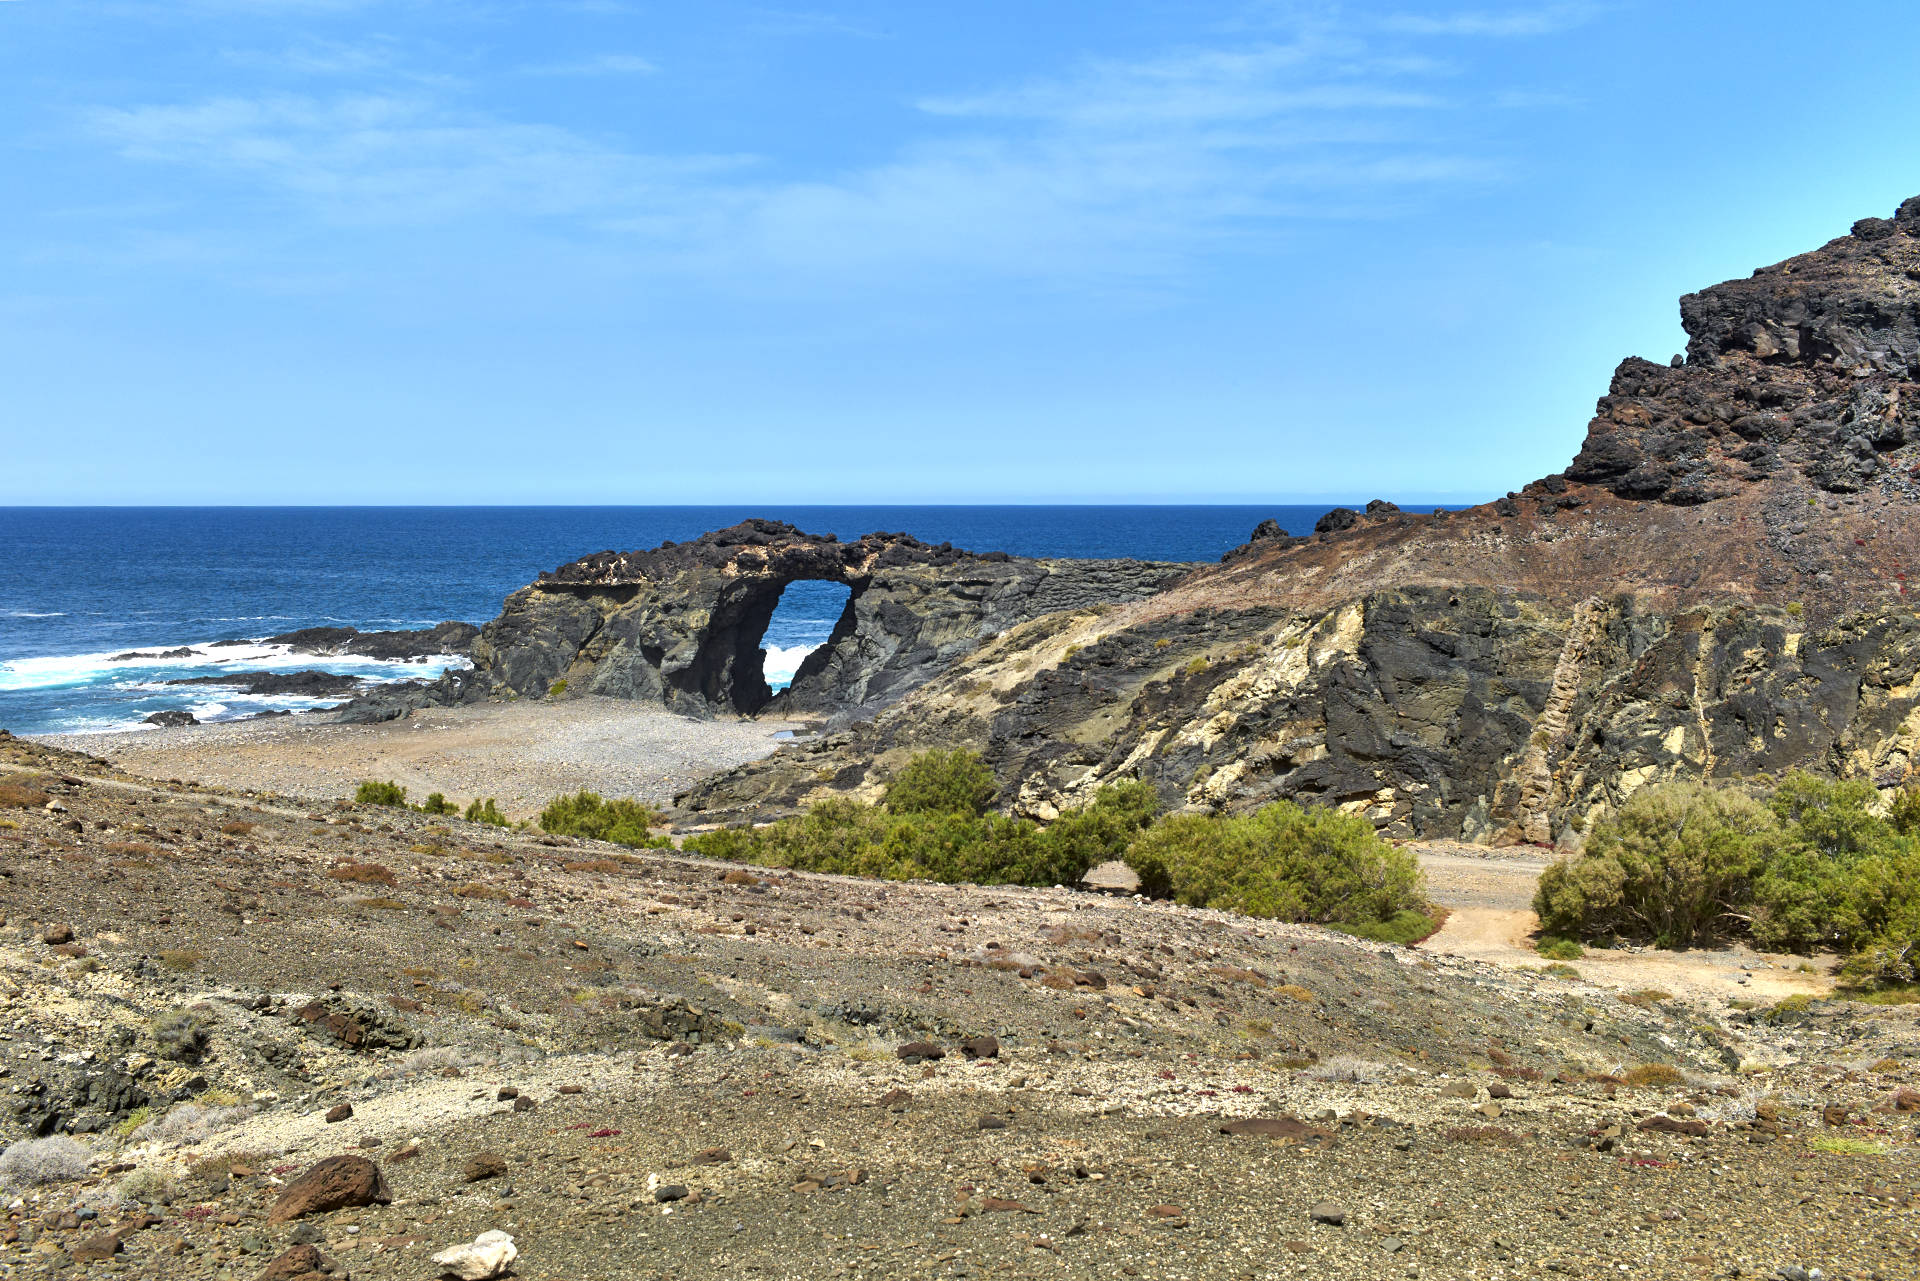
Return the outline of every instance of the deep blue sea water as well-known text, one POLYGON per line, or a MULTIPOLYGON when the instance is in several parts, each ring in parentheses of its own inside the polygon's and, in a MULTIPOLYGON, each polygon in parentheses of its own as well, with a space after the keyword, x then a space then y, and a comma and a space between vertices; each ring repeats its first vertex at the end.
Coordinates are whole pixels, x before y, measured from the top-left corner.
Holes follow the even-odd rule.
MULTIPOLYGON (((1024 555, 1214 561, 1269 516, 1296 533, 1309 531, 1326 506, 975 506, 959 507, 207 508, 0 508, 0 726, 21 734, 134 728, 152 711, 188 707, 205 722, 315 705, 307 700, 243 696, 212 687, 168 687, 167 679, 229 669, 321 669, 397 679, 435 673, 445 664, 407 665, 231 649, 188 660, 109 662, 115 653, 266 636, 310 625, 349 625, 368 630, 426 626, 447 618, 483 623, 496 615, 504 597, 542 572, 597 550, 649 548, 758 515, 788 520, 806 530, 852 538, 875 530, 904 531, 931 542, 1024 555)), ((780 685, 805 652, 826 639, 845 599, 844 587, 804 582, 789 589, 767 635, 769 680, 780 685)))

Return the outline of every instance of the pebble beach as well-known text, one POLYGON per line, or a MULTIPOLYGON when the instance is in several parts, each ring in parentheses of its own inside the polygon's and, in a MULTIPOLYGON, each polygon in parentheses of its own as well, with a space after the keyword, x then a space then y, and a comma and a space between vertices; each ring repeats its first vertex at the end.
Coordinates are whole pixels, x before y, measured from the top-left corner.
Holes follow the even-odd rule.
POLYGON ((124 770, 146 776, 321 799, 350 798, 361 780, 399 782, 415 801, 437 791, 458 804, 491 796, 511 818, 531 818, 553 796, 583 789, 660 805, 701 776, 770 754, 801 725, 762 720, 698 720, 625 701, 588 697, 558 701, 497 703, 419 710, 406 719, 379 725, 337 725, 313 716, 87 735, 46 736, 41 742, 106 758, 124 770))

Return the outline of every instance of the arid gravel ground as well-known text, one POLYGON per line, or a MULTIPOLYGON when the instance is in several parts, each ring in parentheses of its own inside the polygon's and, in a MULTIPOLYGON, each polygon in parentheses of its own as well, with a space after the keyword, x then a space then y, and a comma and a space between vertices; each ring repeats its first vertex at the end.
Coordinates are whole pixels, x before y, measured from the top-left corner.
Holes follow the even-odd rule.
MULTIPOLYGON (((1792 1277, 1910 1278, 1920 1272, 1916 1137, 1920 1108, 1920 1009, 1622 990, 1583 957, 1572 976, 1124 898, 1063 891, 883 883, 759 871, 368 807, 154 782, 0 737, 0 780, 31 802, 0 812, 0 1085, 4 1138, 67 1131, 86 1145, 79 1177, 19 1185, 0 1225, 0 1274, 254 1280, 324 1255, 331 1281, 432 1278, 431 1254, 496 1228, 514 1236, 520 1278, 1252 1278, 1792 1277), (390 1200, 351 1195, 331 1210, 299 1201, 314 1163, 342 1155, 376 1164, 390 1200), (1221 1133, 1258 1118, 1265 1133, 1221 1133)), ((1500 856, 1435 877, 1475 877, 1483 910, 1519 910, 1527 859, 1500 856)))
POLYGON ((494 796, 511 818, 531 817, 553 796, 582 788, 662 805, 698 777, 768 754, 798 725, 777 721, 697 720, 629 701, 591 697, 548 702, 524 701, 419 710, 406 719, 379 725, 333 725, 319 715, 108 734, 56 736, 39 740, 59 748, 96 754, 143 775, 310 797, 350 797, 360 780, 396 780, 416 799, 437 791, 461 803, 479 797, 494 796))

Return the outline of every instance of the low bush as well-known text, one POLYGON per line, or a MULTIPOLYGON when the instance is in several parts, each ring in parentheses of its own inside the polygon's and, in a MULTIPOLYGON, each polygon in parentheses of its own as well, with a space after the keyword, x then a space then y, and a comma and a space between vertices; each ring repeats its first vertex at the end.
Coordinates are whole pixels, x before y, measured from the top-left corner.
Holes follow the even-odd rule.
POLYGON ((634 847, 671 848, 672 842, 666 835, 654 835, 649 829, 665 817, 633 800, 622 798, 607 800, 592 792, 583 790, 574 795, 556 798, 545 807, 539 817, 539 827, 549 833, 606 841, 634 847))
POLYGON ((452 815, 459 813, 458 807, 447 800, 441 792, 432 792, 422 804, 416 807, 420 813, 439 816, 452 815))
POLYGON ((1308 810, 1289 802, 1278 802, 1246 816, 1174 815, 1145 830, 1127 848, 1125 860, 1140 879, 1142 892, 1187 904, 1288 921, 1319 924, 1386 942, 1408 942, 1430 933, 1434 923, 1415 856, 1381 840, 1366 819, 1325 809, 1308 810))
POLYGON ((1915 805, 1903 791, 1884 816, 1874 814, 1879 795, 1868 783, 1792 774, 1763 802, 1733 790, 1677 782, 1643 789, 1594 830, 1581 856, 1556 863, 1542 875, 1534 903, 1545 933, 1589 939, 1619 936, 1677 948, 1747 937, 1763 948, 1800 951, 1829 946, 1849 955, 1842 975, 1866 988, 1920 981, 1920 835, 1911 830, 1915 805))
POLYGON ((884 806, 892 814, 983 814, 998 790, 994 777, 976 753, 963 750, 935 751, 918 754, 896 774, 885 791, 884 806))
POLYGON ((1065 812, 1049 825, 978 811, 991 794, 991 777, 970 753, 940 753, 918 758, 898 775, 881 807, 838 798, 815 805, 806 815, 760 828, 730 828, 688 838, 685 849, 706 856, 773 867, 904 880, 1037 885, 1076 884, 1094 864, 1121 856, 1134 835, 1152 818, 1158 803, 1147 785, 1129 782, 1101 789, 1086 807, 1065 812))
POLYGON ((363 781, 356 787, 355 803, 379 805, 393 807, 405 807, 407 789, 391 781, 363 781))
POLYGON ((161 1014, 152 1021, 150 1028, 160 1058, 196 1065, 204 1058, 211 1041, 211 1024, 204 1015, 192 1009, 176 1009, 161 1014))
POLYGON ((49 1138, 24 1140, 10 1144, 0 1156, 0 1188, 19 1190, 48 1183, 76 1181, 87 1176, 91 1151, 68 1136, 54 1136, 49 1138))
POLYGON ((1567 961, 1579 959, 1585 955, 1585 948, 1578 942, 1572 939, 1553 935, 1543 935, 1534 946, 1534 950, 1541 956, 1550 960, 1567 961))
POLYGON ((503 813, 498 809, 494 798, 489 797, 483 801, 476 799, 468 806, 463 816, 466 821, 502 827, 510 826, 509 821, 503 813))
POLYGON ((188 1102, 177 1105, 163 1116, 149 1121, 130 1135, 133 1142, 199 1143, 255 1114, 255 1108, 250 1105, 227 1105, 188 1102))

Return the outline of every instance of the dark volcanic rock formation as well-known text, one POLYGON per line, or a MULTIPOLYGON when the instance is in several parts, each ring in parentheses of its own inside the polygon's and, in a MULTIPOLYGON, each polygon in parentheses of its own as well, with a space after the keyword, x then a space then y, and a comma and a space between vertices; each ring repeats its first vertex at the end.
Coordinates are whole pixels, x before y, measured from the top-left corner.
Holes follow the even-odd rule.
POLYGON ((320 656, 354 656, 385 660, 404 661, 442 655, 467 654, 480 630, 472 624, 459 621, 446 621, 427 629, 371 632, 361 632, 351 627, 318 627, 302 629, 270 637, 259 643, 285 645, 295 652, 320 656))
POLYGON ((649 700, 688 714, 780 712, 862 714, 893 701, 1000 631, 1033 617, 1146 597, 1186 571, 1187 566, 1127 561, 1036 560, 928 545, 905 534, 873 534, 845 543, 773 521, 750 520, 734 527, 646 552, 602 553, 566 565, 509 597, 502 614, 486 626, 472 648, 478 680, 525 695, 545 695, 564 679, 566 692, 649 700), (827 643, 807 658, 778 700, 764 680, 761 641, 784 588, 801 579, 844 583, 852 594, 827 643))
POLYGON ((1894 219, 1862 219, 1850 234, 1821 249, 1681 299, 1681 316, 1690 340, 1685 365, 1671 368, 1633 359, 1622 363, 1567 479, 1600 484, 1623 497, 1693 505, 1724 497, 1785 469, 1831 493, 1854 493, 1873 484, 1890 470, 1894 453, 1920 438, 1920 201, 1906 201, 1894 219))
POLYGON ((321 698, 350 696, 365 683, 361 677, 314 670, 293 672, 237 671, 170 680, 165 683, 174 686, 214 686, 236 689, 251 695, 289 695, 321 698))
POLYGON ((1392 833, 1544 842, 1568 834, 1645 782, 1675 776, 1744 778, 1803 768, 1869 777, 1886 788, 1912 777, 1920 755, 1920 622, 1907 591, 1920 525, 1920 198, 1816 251, 1683 300, 1689 357, 1678 365, 1623 361, 1570 468, 1477 509, 1423 516, 1380 503, 1333 512, 1300 540, 1263 526, 1250 543, 1155 595, 1081 624, 1042 618, 983 648, 875 720, 706 781, 680 800, 706 820, 783 812, 838 791, 873 795, 899 761, 924 747, 973 746, 996 768, 1003 806, 1043 816, 1118 778, 1148 779, 1170 805, 1239 810, 1286 797, 1364 812, 1392 833))

